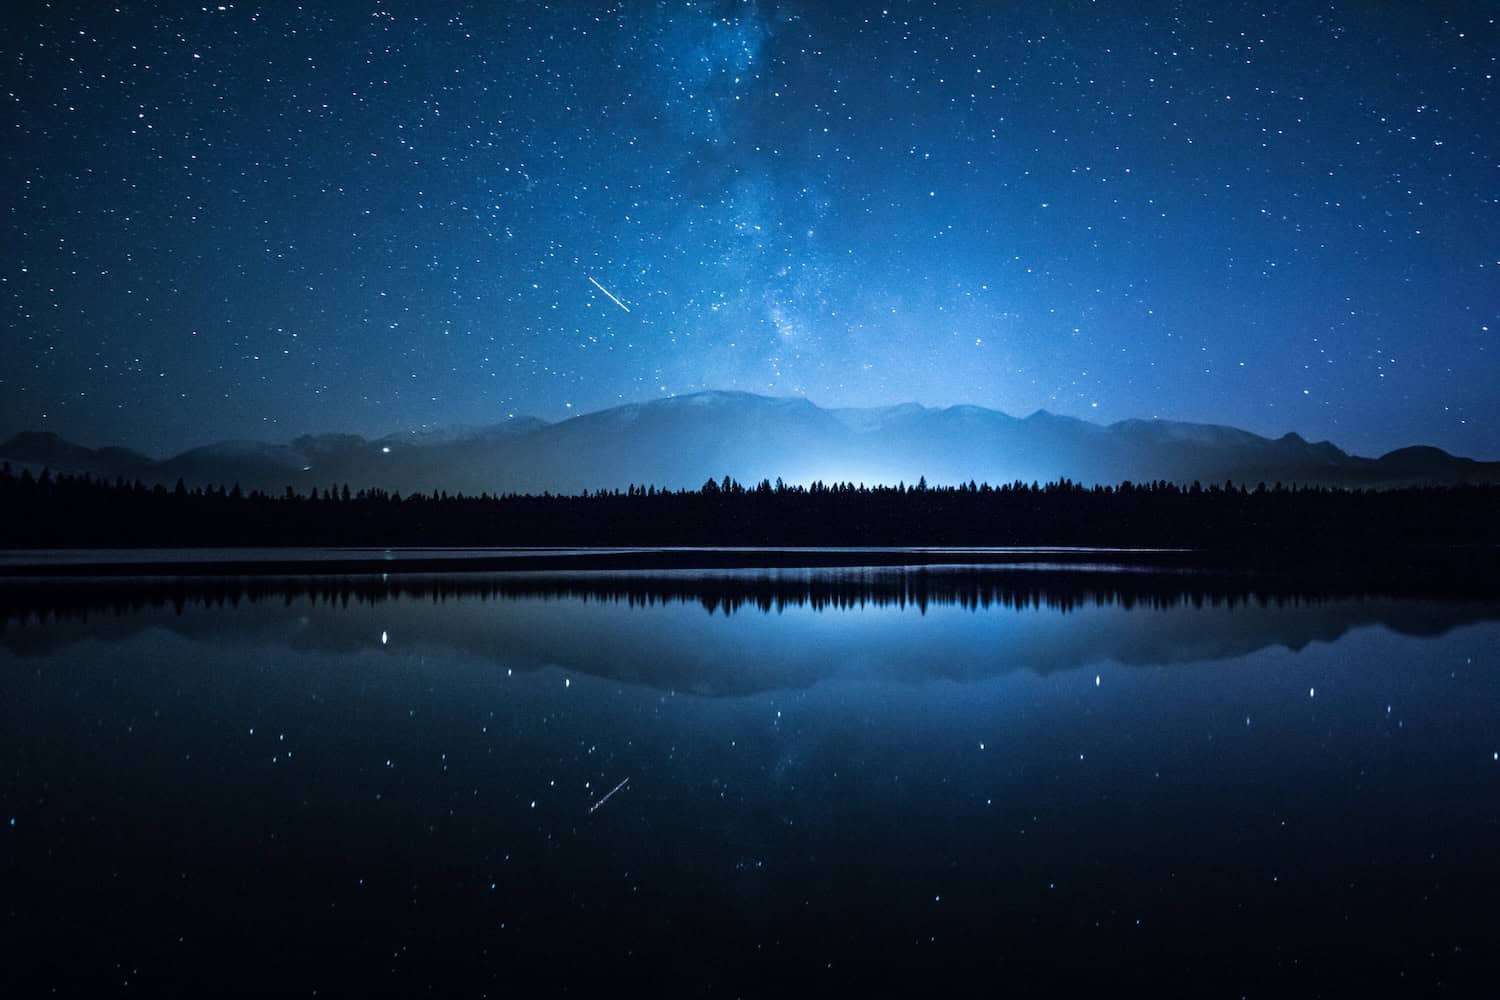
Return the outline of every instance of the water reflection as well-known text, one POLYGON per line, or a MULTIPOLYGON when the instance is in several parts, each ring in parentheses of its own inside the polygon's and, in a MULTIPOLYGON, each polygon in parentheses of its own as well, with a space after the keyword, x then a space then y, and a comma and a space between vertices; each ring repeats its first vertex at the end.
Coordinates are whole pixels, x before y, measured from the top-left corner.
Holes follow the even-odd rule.
POLYGON ((126 980, 151 995, 222 994, 228 969, 245 992, 502 995, 570 991, 760 995, 803 983, 858 993, 1106 992, 1315 993, 1400 979, 1422 992, 1492 984, 1500 876, 1490 861, 1500 817, 1500 672, 1493 670, 1500 606, 1488 593, 1405 594, 1283 587, 1202 576, 932 568, 928 570, 0 583, 0 951, 11 979, 84 996, 126 980))
POLYGON ((1232 577, 1111 571, 1092 572, 941 567, 916 570, 825 570, 715 573, 604 573, 273 579, 93 580, 0 587, 0 645, 19 655, 46 655, 86 639, 118 641, 158 628, 207 646, 247 643, 318 652, 457 653, 513 671, 555 667, 665 690, 732 696, 806 686, 856 670, 863 676, 914 682, 936 679, 975 681, 1020 669, 1045 672, 1109 661, 1141 666, 1220 660, 1276 646, 1296 650, 1374 625, 1413 636, 1436 636, 1458 626, 1500 619, 1500 602, 1483 596, 1400 597, 1378 592, 1283 587, 1232 577))
POLYGON ((172 607, 179 612, 191 606, 234 607, 244 603, 307 601, 345 606, 403 600, 577 599, 641 605, 694 603, 711 613, 757 609, 766 613, 805 606, 816 610, 895 606, 923 611, 931 604, 967 607, 1044 608, 1066 612, 1086 605, 1155 608, 1313 603, 1339 599, 1398 597, 1500 600, 1500 588, 1482 588, 1467 580, 1449 590, 1351 586, 1346 580, 1334 583, 1288 582, 1272 577, 1100 567, 1002 567, 936 566, 916 568, 825 568, 794 570, 652 571, 425 574, 347 576, 40 579, 0 579, 0 623, 25 622, 28 618, 73 617, 101 611, 123 612, 172 607))

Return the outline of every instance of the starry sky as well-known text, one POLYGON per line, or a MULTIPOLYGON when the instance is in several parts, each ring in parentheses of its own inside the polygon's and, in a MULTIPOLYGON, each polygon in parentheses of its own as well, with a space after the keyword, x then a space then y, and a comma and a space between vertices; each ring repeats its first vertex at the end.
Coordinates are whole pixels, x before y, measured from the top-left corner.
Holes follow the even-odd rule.
POLYGON ((1500 358, 1500 3, 1293 3, 548 3, 9 3, 0 14, 0 167, 6 195, 0 233, 0 434, 46 428, 87 444, 123 443, 159 454, 218 439, 484 425, 521 413, 555 420, 607 406, 718 387, 805 397, 825 406, 974 403, 1024 415, 1038 408, 1104 422, 1143 416, 1228 423, 1274 436, 1292 430, 1369 455, 1419 441, 1482 458, 1500 459, 1500 358))

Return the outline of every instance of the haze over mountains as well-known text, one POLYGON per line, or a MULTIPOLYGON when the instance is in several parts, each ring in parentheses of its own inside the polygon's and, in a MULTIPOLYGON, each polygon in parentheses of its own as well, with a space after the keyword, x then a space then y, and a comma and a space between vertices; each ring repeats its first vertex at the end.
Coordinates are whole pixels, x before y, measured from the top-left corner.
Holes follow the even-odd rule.
POLYGON ((15 466, 173 484, 233 486, 275 492, 345 484, 400 491, 569 493, 637 484, 686 489, 728 475, 746 484, 779 477, 789 482, 928 483, 1046 481, 1066 478, 1087 484, 1154 481, 1314 484, 1357 487, 1500 482, 1500 462, 1477 462, 1425 446, 1403 448, 1374 459, 1350 455, 1330 442, 1310 443, 1294 433, 1273 440, 1228 426, 1133 419, 1105 426, 1039 411, 1023 419, 975 406, 928 408, 913 404, 867 409, 823 409, 803 399, 718 391, 625 405, 550 424, 535 418, 516 418, 489 427, 394 435, 373 440, 339 433, 302 436, 286 444, 229 440, 159 460, 125 448, 85 448, 48 433, 21 433, 0 445, 0 457, 15 466))

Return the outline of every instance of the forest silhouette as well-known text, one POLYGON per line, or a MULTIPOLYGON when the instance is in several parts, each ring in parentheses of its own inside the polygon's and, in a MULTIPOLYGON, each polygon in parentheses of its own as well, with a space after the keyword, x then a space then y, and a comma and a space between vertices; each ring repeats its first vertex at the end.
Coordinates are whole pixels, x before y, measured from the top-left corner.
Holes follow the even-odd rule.
POLYGON ((1088 487, 1066 480, 1050 483, 867 486, 848 483, 797 485, 766 481, 747 487, 726 476, 694 490, 667 490, 650 485, 572 495, 407 494, 338 484, 300 494, 289 487, 278 496, 219 485, 193 489, 72 475, 17 473, 0 466, 0 548, 89 547, 381 546, 385 547, 620 546, 993 546, 1181 547, 1260 558, 1369 554, 1379 550, 1463 546, 1483 557, 1500 541, 1500 487, 1483 485, 1367 491, 1283 485, 1136 483, 1088 487))

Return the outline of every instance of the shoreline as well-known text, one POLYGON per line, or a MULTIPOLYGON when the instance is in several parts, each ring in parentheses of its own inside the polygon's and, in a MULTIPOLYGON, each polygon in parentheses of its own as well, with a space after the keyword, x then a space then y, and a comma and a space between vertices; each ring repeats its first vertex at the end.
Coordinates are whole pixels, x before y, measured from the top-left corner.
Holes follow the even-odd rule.
POLYGON ((634 571, 808 569, 873 567, 888 568, 948 565, 1014 567, 1036 566, 1182 569, 1207 568, 1198 550, 1046 547, 965 548, 631 547, 553 548, 476 549, 390 548, 307 549, 101 550, 45 549, 0 552, 0 578, 244 576, 325 576, 570 571, 634 571))
POLYGON ((0 579, 12 582, 99 578, 322 577, 496 574, 552 572, 651 572, 807 569, 892 569, 949 566, 1022 571, 1184 573, 1294 584, 1369 584, 1406 590, 1457 589, 1500 594, 1500 546, 1391 546, 1373 550, 1318 549, 1285 551, 1248 548, 909 547, 895 548, 704 547, 554 548, 368 548, 40 549, 0 551, 0 579))

